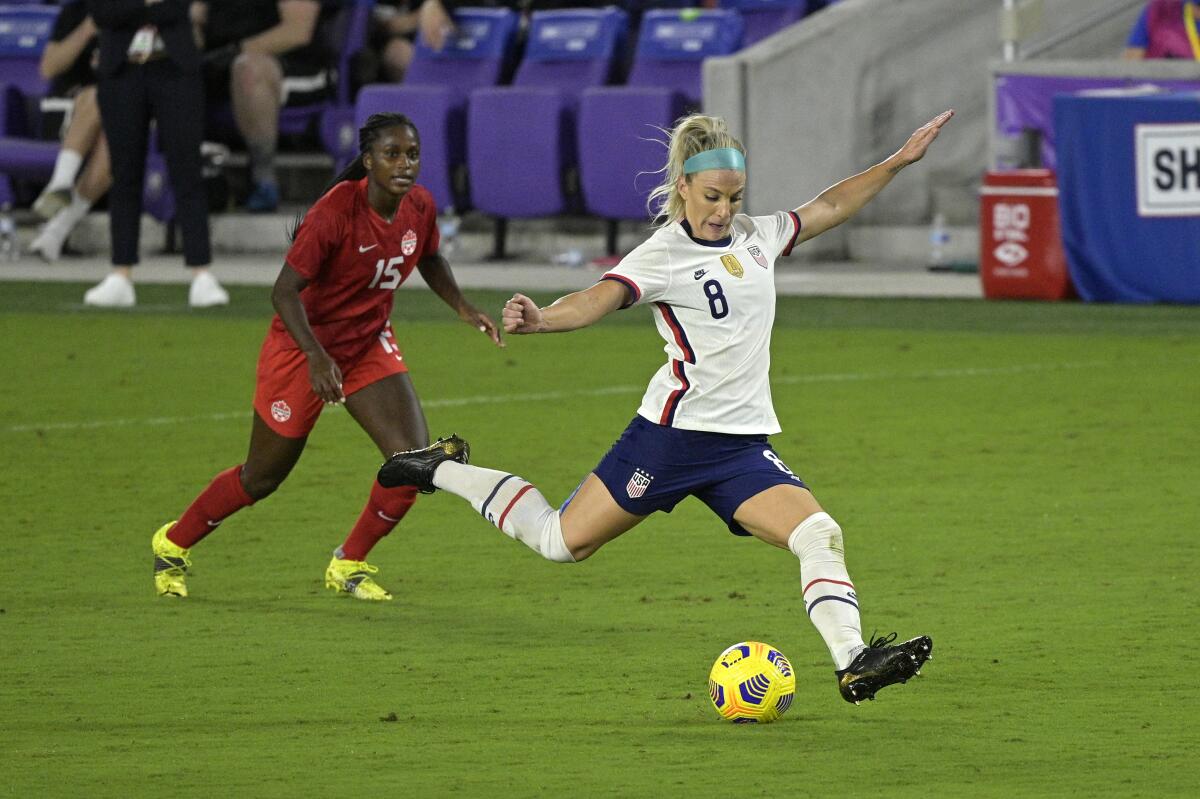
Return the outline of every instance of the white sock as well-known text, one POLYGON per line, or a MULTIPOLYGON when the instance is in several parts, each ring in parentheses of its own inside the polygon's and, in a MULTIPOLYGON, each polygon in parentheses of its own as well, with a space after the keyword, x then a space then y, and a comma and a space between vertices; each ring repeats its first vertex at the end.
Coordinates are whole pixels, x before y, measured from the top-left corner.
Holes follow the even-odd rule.
POLYGON ((71 232, 86 215, 92 206, 92 202, 81 197, 73 190, 71 203, 60 210, 43 226, 36 240, 38 247, 44 248, 48 245, 53 253, 47 257, 56 259, 61 250, 63 244, 71 232))
POLYGON ((71 191, 72 199, 69 205, 60 210, 51 220, 51 224, 63 227, 65 236, 89 213, 93 203, 79 195, 77 191, 71 191))
POLYGON ((466 499, 477 512, 511 538, 519 541, 548 560, 563 563, 575 562, 563 538, 559 514, 531 484, 519 477, 508 473, 448 461, 439 465, 435 472, 433 482, 436 487, 466 499))
POLYGON ((70 189, 74 183, 84 159, 81 154, 63 147, 58 153, 52 175, 46 189, 53 190, 70 189))
POLYGON ((800 560, 804 602, 810 619, 824 640, 838 669, 844 669, 864 647, 857 597, 845 566, 842 530, 829 514, 820 512, 807 517, 789 536, 788 547, 800 560))

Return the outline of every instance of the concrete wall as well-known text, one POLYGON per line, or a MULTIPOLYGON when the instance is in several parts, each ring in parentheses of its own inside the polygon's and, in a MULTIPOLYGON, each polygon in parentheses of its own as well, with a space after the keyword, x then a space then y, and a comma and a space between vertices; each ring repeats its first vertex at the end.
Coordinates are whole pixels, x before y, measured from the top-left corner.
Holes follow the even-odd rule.
MULTIPOLYGON (((977 217, 976 189, 989 160, 988 114, 990 87, 989 62, 1000 56, 1000 0, 846 0, 734 56, 705 62, 704 101, 707 112, 725 117, 749 149, 747 210, 756 213, 797 206, 838 180, 878 162, 896 150, 918 126, 947 107, 958 112, 924 161, 903 172, 856 220, 856 224, 927 224, 936 207, 953 222, 966 223, 977 217)), ((1044 0, 1043 29, 1023 41, 1024 48, 1045 58, 1117 58, 1143 0, 1044 0)), ((837 229, 804 247, 806 257, 844 255, 848 231, 837 229)))

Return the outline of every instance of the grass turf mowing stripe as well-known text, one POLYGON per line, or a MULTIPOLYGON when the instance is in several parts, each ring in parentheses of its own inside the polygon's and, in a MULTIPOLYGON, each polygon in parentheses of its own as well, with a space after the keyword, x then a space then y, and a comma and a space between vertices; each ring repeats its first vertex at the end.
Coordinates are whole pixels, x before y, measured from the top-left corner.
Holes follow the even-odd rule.
MULTIPOLYGON (((833 382, 857 382, 907 379, 911 380, 963 378, 1050 371, 1112 367, 1112 363, 1100 361, 1016 365, 1004 367, 988 367, 930 370, 916 372, 840 373, 782 376, 771 381, 778 385, 791 385, 833 382)), ((230 411, 206 414, 162 417, 141 417, 105 420, 35 423, 9 426, 4 432, 15 433, 55 430, 80 430, 141 425, 156 426, 211 421, 241 420, 249 417, 251 411, 230 411)), ((556 391, 506 395, 488 395, 424 400, 421 404, 427 408, 462 407, 470 405, 503 404, 561 400, 580 397, 634 394, 644 392, 644 386, 622 385, 573 391, 556 391)))

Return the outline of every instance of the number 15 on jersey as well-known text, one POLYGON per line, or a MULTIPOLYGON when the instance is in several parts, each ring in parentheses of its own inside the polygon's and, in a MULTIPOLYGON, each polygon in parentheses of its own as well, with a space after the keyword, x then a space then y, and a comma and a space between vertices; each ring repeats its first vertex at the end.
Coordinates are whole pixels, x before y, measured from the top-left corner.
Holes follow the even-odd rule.
POLYGON ((404 263, 404 256, 397 256, 386 260, 381 258, 376 263, 374 277, 370 284, 369 288, 377 288, 387 290, 395 289, 402 282, 403 277, 398 267, 404 263))

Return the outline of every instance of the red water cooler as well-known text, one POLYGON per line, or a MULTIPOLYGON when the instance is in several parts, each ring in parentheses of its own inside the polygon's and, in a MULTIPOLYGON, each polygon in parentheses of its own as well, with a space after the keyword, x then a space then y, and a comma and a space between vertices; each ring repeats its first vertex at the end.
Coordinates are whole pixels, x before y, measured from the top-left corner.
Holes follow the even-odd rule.
POLYGON ((1056 175, 1045 168, 987 172, 981 190, 980 219, 980 272, 985 298, 1060 300, 1074 296, 1061 241, 1056 175))

